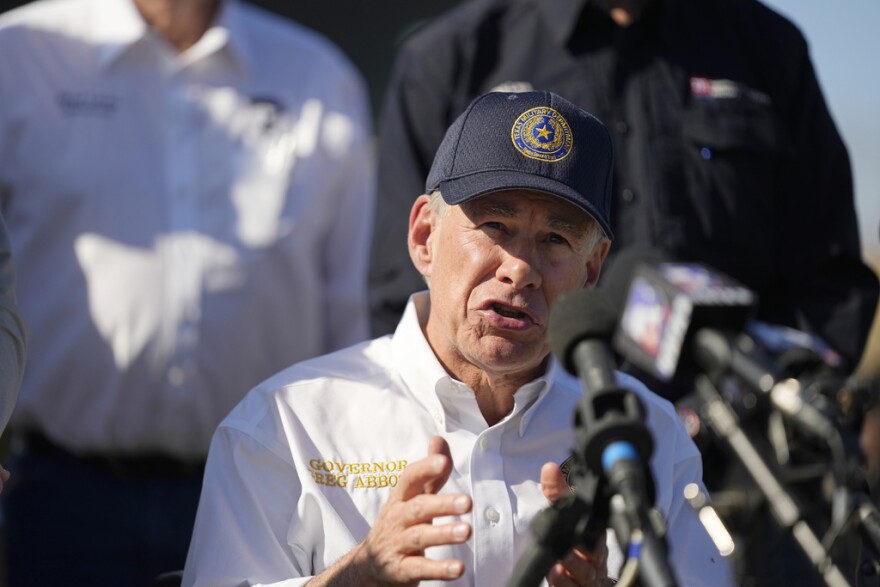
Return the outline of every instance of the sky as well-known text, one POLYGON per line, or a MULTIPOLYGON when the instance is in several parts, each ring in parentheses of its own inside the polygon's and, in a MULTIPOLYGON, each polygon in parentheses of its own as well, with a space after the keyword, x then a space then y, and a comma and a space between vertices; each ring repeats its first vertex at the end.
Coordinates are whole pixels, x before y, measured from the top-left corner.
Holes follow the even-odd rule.
POLYGON ((810 53, 827 103, 849 152, 854 176, 857 213, 859 217, 860 235, 865 256, 880 271, 880 63, 880 35, 877 30, 880 23, 880 0, 761 0, 767 5, 789 18, 799 27, 809 43, 810 53))

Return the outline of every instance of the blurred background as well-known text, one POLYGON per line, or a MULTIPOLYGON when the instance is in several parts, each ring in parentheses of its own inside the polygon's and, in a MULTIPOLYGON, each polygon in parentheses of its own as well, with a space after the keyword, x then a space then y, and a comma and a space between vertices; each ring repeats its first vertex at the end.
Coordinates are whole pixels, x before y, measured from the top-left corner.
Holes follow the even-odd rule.
MULTIPOLYGON (((812 58, 829 107, 848 148, 854 175, 856 202, 865 257, 880 274, 880 77, 876 60, 880 52, 880 35, 876 35, 876 26, 880 21, 880 0, 848 0, 844 3, 825 0, 763 0, 767 5, 788 17, 799 27, 809 42, 812 58)), ((376 0, 369 2, 350 0, 293 1, 289 0, 250 0, 255 4, 273 12, 284 15, 323 33, 339 45, 361 70, 368 84, 374 115, 378 116, 397 44, 410 32, 440 13, 466 0, 376 0)), ((880 374, 880 319, 875 319, 873 334, 863 360, 862 373, 880 374)), ((0 0, 0 12, 25 3, 21 1, 0 0)))

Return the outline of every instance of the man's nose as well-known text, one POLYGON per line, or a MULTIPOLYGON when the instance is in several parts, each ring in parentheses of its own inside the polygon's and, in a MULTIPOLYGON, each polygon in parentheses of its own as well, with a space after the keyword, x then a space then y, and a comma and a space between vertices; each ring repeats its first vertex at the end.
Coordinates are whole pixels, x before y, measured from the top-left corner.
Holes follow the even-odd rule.
POLYGON ((540 287, 542 281, 539 263, 534 246, 522 245, 517 247, 504 249, 503 257, 496 274, 501 281, 510 284, 517 290, 540 287))

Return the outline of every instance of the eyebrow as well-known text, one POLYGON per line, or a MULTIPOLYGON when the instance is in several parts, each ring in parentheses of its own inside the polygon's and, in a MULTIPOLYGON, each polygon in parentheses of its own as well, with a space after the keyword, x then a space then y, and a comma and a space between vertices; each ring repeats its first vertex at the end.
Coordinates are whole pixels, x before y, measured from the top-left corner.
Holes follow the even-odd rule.
POLYGON ((512 218, 516 216, 517 212, 516 208, 499 201, 478 201, 467 203, 472 212, 479 214, 500 216, 508 218, 512 218))
POLYGON ((572 234, 578 237, 583 236, 587 231, 587 225, 582 222, 580 223, 574 222, 568 218, 557 216, 553 216, 548 219, 548 223, 551 228, 558 231, 572 234))

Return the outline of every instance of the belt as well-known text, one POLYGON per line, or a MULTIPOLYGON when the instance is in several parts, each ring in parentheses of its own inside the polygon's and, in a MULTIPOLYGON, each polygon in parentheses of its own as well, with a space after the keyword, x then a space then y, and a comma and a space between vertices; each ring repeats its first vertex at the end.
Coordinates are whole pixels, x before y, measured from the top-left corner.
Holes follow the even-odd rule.
POLYGON ((158 478, 172 479, 199 478, 204 474, 204 462, 185 461, 164 455, 151 453, 124 455, 89 453, 83 454, 75 454, 58 445, 39 432, 29 431, 22 434, 24 453, 48 458, 73 464, 84 465, 114 477, 127 480, 142 480, 158 478))

